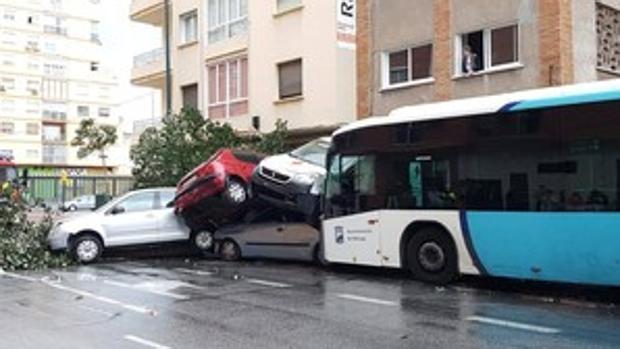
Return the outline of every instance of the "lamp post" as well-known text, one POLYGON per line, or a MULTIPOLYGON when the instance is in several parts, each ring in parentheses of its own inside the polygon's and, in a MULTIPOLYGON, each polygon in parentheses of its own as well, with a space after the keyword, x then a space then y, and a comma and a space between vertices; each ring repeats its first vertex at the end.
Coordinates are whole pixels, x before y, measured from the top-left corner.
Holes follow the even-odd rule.
POLYGON ((170 47, 170 0, 164 0, 164 32, 165 54, 165 76, 166 112, 166 116, 172 115, 172 87, 170 47))

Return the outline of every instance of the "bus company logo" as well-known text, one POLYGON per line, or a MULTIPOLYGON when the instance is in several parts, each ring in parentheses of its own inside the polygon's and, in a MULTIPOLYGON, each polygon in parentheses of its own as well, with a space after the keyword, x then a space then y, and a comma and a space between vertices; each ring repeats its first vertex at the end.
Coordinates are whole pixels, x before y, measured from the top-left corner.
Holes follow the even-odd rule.
POLYGON ((342 226, 337 226, 334 228, 335 234, 335 242, 338 244, 343 244, 344 242, 344 230, 342 226))

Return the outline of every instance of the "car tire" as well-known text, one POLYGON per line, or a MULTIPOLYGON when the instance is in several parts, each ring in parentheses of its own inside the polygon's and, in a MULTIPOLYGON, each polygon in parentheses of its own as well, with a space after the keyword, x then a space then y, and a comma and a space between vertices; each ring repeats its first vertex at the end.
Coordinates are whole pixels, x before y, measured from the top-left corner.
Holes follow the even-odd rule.
POLYGON ((243 182, 238 179, 234 178, 229 178, 226 183, 226 187, 223 193, 223 196, 226 202, 230 204, 235 206, 239 206, 247 202, 249 198, 249 193, 247 187, 243 182))
POLYGON ((442 229, 438 227, 427 227, 420 230, 414 234, 408 242, 407 247, 407 266, 412 273, 415 279, 425 282, 440 285, 448 284, 456 278, 458 273, 458 265, 456 249, 451 237, 442 229))
POLYGON ((71 250, 71 254, 74 260, 79 263, 84 264, 88 264, 96 262, 102 254, 103 250, 103 246, 99 238, 91 234, 87 234, 78 237, 72 244, 71 250))
POLYGON ((194 248, 198 251, 203 252, 203 253, 212 251, 214 246, 214 241, 213 232, 203 229, 204 230, 199 230, 192 233, 191 238, 191 243, 194 248))
POLYGON ((219 254, 221 258, 226 261, 237 261, 241 259, 241 252, 240 248, 236 242, 230 239, 222 241, 219 247, 219 254))
POLYGON ((69 205, 68 211, 75 212, 73 211, 77 211, 77 209, 78 209, 76 205, 71 205, 70 207, 69 205))

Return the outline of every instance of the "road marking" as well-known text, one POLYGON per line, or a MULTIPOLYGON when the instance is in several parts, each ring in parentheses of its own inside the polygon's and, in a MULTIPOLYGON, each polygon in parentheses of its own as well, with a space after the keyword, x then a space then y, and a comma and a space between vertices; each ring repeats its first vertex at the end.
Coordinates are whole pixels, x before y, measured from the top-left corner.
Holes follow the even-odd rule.
POLYGON ((136 284, 134 285, 116 281, 110 280, 104 280, 104 283, 113 286, 141 291, 158 295, 176 299, 179 300, 187 300, 191 297, 175 293, 164 290, 161 290, 154 287, 151 287, 147 284, 136 284))
POLYGON ((283 288, 292 287, 292 285, 283 283, 270 281, 266 280, 256 279, 250 278, 252 279, 246 279, 247 282, 253 284, 267 286, 279 288, 283 288))
POLYGON ((174 270, 181 273, 190 274, 201 276, 210 276, 214 274, 213 272, 197 270, 190 269, 184 268, 178 268, 174 269, 174 270))
POLYGON ((4 270, 0 268, 0 276, 5 276, 11 278, 22 280, 24 281, 35 282, 37 281, 37 279, 30 277, 13 273, 4 271, 4 270))
POLYGON ((398 303, 391 301, 361 296, 350 294, 338 294, 338 297, 341 298, 345 299, 352 300, 369 303, 374 304, 389 306, 394 306, 398 305, 398 303))
POLYGON ((128 310, 142 314, 154 315, 157 313, 153 310, 148 308, 125 303, 121 301, 114 299, 98 295, 90 292, 77 289, 62 285, 56 282, 52 282, 46 277, 40 281, 50 287, 60 290, 78 295, 83 297, 93 299, 100 302, 109 304, 121 307, 128 310))
POLYGON ((159 349, 170 349, 170 347, 163 345, 132 335, 126 335, 125 334, 124 339, 130 341, 152 348, 159 349))
POLYGON ((96 313, 104 315, 110 318, 119 315, 118 313, 114 313, 99 309, 83 305, 80 305, 79 307, 86 310, 96 313))
POLYGON ((468 321, 497 326, 534 332, 545 334, 557 334, 561 332, 561 329, 540 326, 528 324, 499 319, 477 316, 471 316, 466 318, 468 321))

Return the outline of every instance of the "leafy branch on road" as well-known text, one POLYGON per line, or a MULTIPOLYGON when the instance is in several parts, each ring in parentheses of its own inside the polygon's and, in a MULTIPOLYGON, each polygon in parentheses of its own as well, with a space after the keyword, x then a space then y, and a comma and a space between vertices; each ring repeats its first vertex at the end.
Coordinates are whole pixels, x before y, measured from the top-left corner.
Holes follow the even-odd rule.
POLYGON ((54 255, 48 250, 46 241, 48 233, 52 225, 52 221, 49 215, 40 223, 35 223, 28 220, 27 215, 28 209, 22 202, 13 195, 13 190, 11 186, 6 186, 0 193, 0 242, 0 268, 7 270, 24 270, 66 266, 71 262, 65 255, 54 255))

